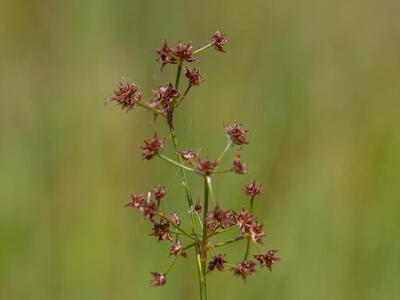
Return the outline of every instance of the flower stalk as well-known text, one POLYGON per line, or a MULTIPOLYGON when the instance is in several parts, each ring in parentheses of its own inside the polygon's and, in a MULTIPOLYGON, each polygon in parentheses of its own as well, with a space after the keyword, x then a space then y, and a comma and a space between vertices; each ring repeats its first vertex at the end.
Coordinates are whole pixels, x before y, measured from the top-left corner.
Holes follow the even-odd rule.
POLYGON ((244 193, 250 200, 250 211, 243 209, 238 212, 232 209, 224 209, 216 202, 212 182, 213 174, 235 173, 243 176, 247 171, 247 165, 241 161, 241 156, 237 154, 230 168, 220 168, 226 155, 232 147, 250 144, 246 137, 248 130, 240 123, 234 122, 225 126, 225 131, 228 138, 227 144, 216 160, 198 157, 198 153, 189 149, 181 150, 174 123, 174 116, 176 111, 193 87, 200 86, 205 80, 197 67, 188 68, 185 64, 194 63, 197 59, 193 56, 211 47, 220 52, 225 52, 225 46, 228 41, 223 33, 217 31, 212 35, 210 43, 194 51, 191 43, 180 42, 175 48, 171 48, 165 39, 160 49, 156 50, 157 60, 161 65, 161 71, 168 65, 177 65, 176 75, 174 85, 170 82, 159 86, 154 92, 154 98, 142 103, 142 95, 135 83, 121 83, 107 102, 116 102, 124 111, 130 111, 136 106, 153 113, 155 122, 158 115, 165 118, 176 159, 172 159, 162 153, 166 144, 166 140, 158 137, 157 132, 150 138, 144 140, 144 144, 140 147, 143 160, 151 160, 156 156, 179 169, 187 203, 190 220, 190 228, 186 228, 175 212, 166 212, 164 203, 167 190, 165 186, 159 185, 147 193, 132 194, 129 202, 124 206, 138 210, 143 215, 143 219, 149 221, 152 225, 152 231, 151 236, 155 236, 159 242, 171 243, 169 254, 173 256, 164 272, 151 272, 152 278, 150 286, 155 287, 165 285, 168 277, 179 257, 187 257, 186 249, 195 248, 195 261, 199 285, 199 300, 207 300, 207 274, 214 270, 223 271, 227 268, 234 274, 245 278, 254 273, 256 264, 253 260, 248 259, 250 251, 250 242, 254 243, 259 253, 253 257, 259 262, 259 267, 266 267, 271 270, 272 265, 277 263, 279 259, 276 254, 277 250, 270 250, 263 254, 259 246, 262 242, 265 235, 262 224, 258 223, 257 219, 253 214, 255 197, 261 193, 261 185, 254 180, 244 187, 244 193), (213 257, 212 250, 235 243, 242 240, 247 240, 244 260, 235 264, 227 261, 225 254, 220 253, 213 257), (187 172, 195 173, 202 179, 203 189, 202 201, 198 200, 194 204, 191 186, 188 179, 187 172), (210 241, 228 231, 237 231, 237 237, 222 241, 210 241), (179 88, 183 70, 188 83, 187 87, 182 94, 179 88), (183 246, 185 240, 190 240, 190 244, 183 246))

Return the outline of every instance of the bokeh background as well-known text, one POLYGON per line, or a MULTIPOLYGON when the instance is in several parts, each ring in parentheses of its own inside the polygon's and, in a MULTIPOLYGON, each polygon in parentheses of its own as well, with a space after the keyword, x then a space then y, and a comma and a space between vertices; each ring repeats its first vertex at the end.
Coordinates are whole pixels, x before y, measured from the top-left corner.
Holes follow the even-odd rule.
MULTIPOLYGON (((2 1, 0 9, 0 299, 86 299, 196 299, 198 290, 193 259, 179 260, 165 287, 149 289, 150 271, 163 271, 168 261, 168 245, 155 243, 147 223, 140 222, 137 213, 123 207, 132 192, 149 190, 156 184, 165 184, 170 192, 164 204, 184 215, 186 202, 177 171, 162 161, 142 161, 137 147, 156 130, 164 136, 168 133, 161 121, 154 125, 149 114, 139 109, 126 113, 114 105, 103 105, 103 99, 111 93, 121 79, 128 78, 138 83, 148 99, 152 89, 170 79, 175 71, 171 66, 161 75, 153 52, 165 37, 173 44, 180 40, 192 40, 196 47, 204 45, 216 29, 226 32, 230 40, 226 55, 210 50, 198 56, 198 64, 207 79, 203 87, 194 89, 177 115, 177 128, 181 143, 211 157, 217 156, 225 145, 223 123, 238 119, 248 127, 251 143, 242 150, 242 158, 249 164, 250 172, 247 176, 220 175, 215 181, 215 195, 222 206, 238 208, 248 204, 241 191, 243 185, 254 178, 264 182, 264 193, 255 205, 268 233, 266 248, 279 248, 283 261, 272 272, 259 272, 245 284, 228 274, 214 273, 209 276, 210 299, 400 299, 400 176, 400 2, 395 0, 278 1, 127 1, 123 0, 49 1, 2 1)), ((243 247, 225 248, 233 261, 242 257, 243 247)), ((200 179, 190 176, 196 196, 201 196, 200 179)))

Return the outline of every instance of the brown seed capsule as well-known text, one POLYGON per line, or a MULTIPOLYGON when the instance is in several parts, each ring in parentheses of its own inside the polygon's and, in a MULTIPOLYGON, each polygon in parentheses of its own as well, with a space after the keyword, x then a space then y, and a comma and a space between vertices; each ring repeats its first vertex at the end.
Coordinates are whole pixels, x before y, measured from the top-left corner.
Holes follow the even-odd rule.
POLYGON ((158 272, 151 272, 151 274, 153 277, 153 278, 150 284, 151 287, 155 287, 163 285, 166 283, 166 279, 164 275, 162 273, 158 272))
POLYGON ((185 75, 187 78, 189 82, 189 85, 193 86, 197 86, 201 85, 204 81, 199 69, 195 67, 192 68, 192 69, 185 67, 185 75))
POLYGON ((228 263, 227 262, 225 259, 225 254, 218 254, 218 255, 214 257, 212 261, 209 262, 208 268, 208 272, 210 272, 216 269, 219 271, 223 271, 224 269, 224 263, 228 263))
POLYGON ((185 251, 179 240, 175 243, 173 244, 170 250, 170 255, 181 256, 186 258, 187 256, 185 251))
POLYGON ((142 96, 141 97, 141 93, 138 92, 138 87, 133 83, 129 83, 129 82, 125 84, 121 83, 120 84, 118 88, 118 89, 114 91, 113 95, 105 100, 108 101, 115 101, 120 105, 122 109, 127 111, 131 110, 134 106, 134 104, 140 100, 142 96))
POLYGON ((158 186, 153 189, 154 193, 156 199, 159 200, 165 197, 166 193, 166 188, 163 186, 158 186))
POLYGON ((272 273, 272 266, 273 264, 277 264, 281 259, 275 254, 279 251, 274 249, 273 250, 269 250, 265 255, 254 255, 254 258, 260 263, 260 267, 267 267, 272 273))
POLYGON ((221 33, 220 31, 216 31, 212 36, 212 41, 214 49, 220 52, 225 52, 224 48, 222 47, 229 41, 225 38, 225 34, 221 33))
POLYGON ((192 54, 193 47, 191 43, 189 42, 187 43, 181 42, 175 47, 177 48, 173 49, 175 56, 179 57, 182 61, 192 62, 196 60, 192 57, 193 52, 192 54))
POLYGON ((240 174, 242 175, 247 173, 247 164, 242 162, 240 158, 240 155, 236 155, 236 156, 233 162, 233 169, 235 173, 240 174))
POLYGON ((157 57, 156 61, 160 63, 161 65, 161 71, 163 71, 164 66, 168 64, 176 64, 177 62, 176 58, 175 58, 173 49, 170 48, 166 40, 164 40, 161 48, 156 50, 157 56, 157 57))
POLYGON ((214 160, 210 160, 207 158, 203 159, 199 159, 195 166, 197 171, 200 173, 201 173, 206 176, 210 175, 218 165, 218 162, 214 160))
POLYGON ((234 122, 234 123, 226 125, 226 132, 233 144, 240 145, 249 144, 249 141, 246 140, 246 135, 248 131, 243 126, 243 124, 240 124, 236 122, 234 122))
POLYGON ((191 150, 184 150, 186 151, 181 151, 180 154, 182 158, 183 159, 187 161, 193 160, 193 159, 197 158, 198 154, 195 152, 191 150))
POLYGON ((262 190, 262 185, 254 180, 254 181, 251 182, 244 187, 244 193, 251 199, 260 194, 262 190))
POLYGON ((142 193, 137 195, 136 194, 132 194, 131 197, 131 202, 127 203, 125 206, 127 207, 138 208, 142 206, 145 200, 144 196, 142 193))
POLYGON ((161 151, 164 147, 165 140, 164 139, 160 139, 158 138, 156 132, 153 137, 149 139, 144 140, 144 144, 140 147, 142 150, 142 155, 143 159, 147 159, 148 160, 152 159, 154 155, 161 151))
POLYGON ((171 233, 169 229, 170 225, 167 221, 161 220, 160 223, 154 223, 153 226, 153 234, 151 234, 159 238, 157 239, 160 241, 164 240, 173 241, 173 238, 171 233))
POLYGON ((247 276, 252 275, 255 271, 255 264, 254 262, 250 260, 245 260, 247 261, 243 261, 236 265, 237 266, 233 269, 234 275, 240 276, 244 279, 246 279, 247 276))

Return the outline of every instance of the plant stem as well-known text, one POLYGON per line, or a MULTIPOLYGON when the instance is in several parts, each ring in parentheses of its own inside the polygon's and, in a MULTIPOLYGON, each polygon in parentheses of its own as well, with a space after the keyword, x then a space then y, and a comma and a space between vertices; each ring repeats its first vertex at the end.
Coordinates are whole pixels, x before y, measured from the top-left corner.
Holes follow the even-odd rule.
POLYGON ((225 148, 218 158, 217 161, 219 163, 225 155, 232 145, 232 141, 229 141, 226 146, 225 148))
POLYGON ((191 239, 197 242, 198 240, 198 239, 192 236, 193 235, 187 232, 187 231, 183 229, 178 225, 170 218, 164 214, 160 212, 158 212, 157 215, 164 219, 169 223, 175 228, 183 234, 190 238, 191 239))
POLYGON ((195 170, 182 164, 175 161, 162 154, 158 153, 157 156, 162 159, 179 167, 192 172, 195 172, 195 170))
POLYGON ((213 190, 211 181, 211 177, 207 176, 206 179, 206 183, 208 187, 208 189, 210 193, 212 200, 215 206, 215 196, 213 190))
POLYGON ((240 236, 238 237, 224 241, 224 242, 215 243, 210 246, 213 248, 221 247, 227 245, 228 245, 235 242, 242 240, 244 237, 242 236, 240 236))
MULTIPOLYGON (((191 217, 192 233, 196 235, 197 233, 197 227, 196 218, 193 207, 193 200, 187 177, 185 169, 180 167, 182 177, 184 186, 185 189, 191 217)), ((195 244, 196 253, 196 267, 198 276, 200 295, 200 300, 207 300, 207 294, 205 277, 202 271, 199 242, 195 244)), ((183 165, 183 161, 180 154, 180 149, 173 122, 172 118, 168 124, 171 138, 173 142, 177 158, 180 165, 183 165)), ((178 65, 177 75, 176 77, 175 88, 178 89, 181 72, 183 61, 180 61, 178 65)))
POLYGON ((175 108, 177 108, 183 101, 190 90, 192 86, 193 85, 188 85, 188 86, 184 93, 182 97, 176 101, 175 108))
MULTIPOLYGON (((245 250, 244 260, 247 260, 249 254, 250 246, 250 237, 247 237, 246 249, 245 250)), ((253 207, 254 201, 254 197, 252 197, 250 201, 250 213, 253 214, 253 207)))
POLYGON ((164 116, 165 116, 164 112, 158 110, 148 105, 141 102, 136 102, 137 105, 146 109, 156 114, 158 114, 164 116))
POLYGON ((202 272, 203 272, 204 282, 205 287, 206 287, 206 283, 205 278, 206 273, 207 253, 207 239, 208 241, 207 232, 208 229, 207 224, 208 205, 209 191, 209 184, 208 184, 211 180, 211 178, 207 176, 204 179, 204 193, 203 214, 203 234, 201 248, 200 246, 201 252, 202 272))
POLYGON ((166 270, 164 273, 164 276, 166 276, 172 268, 174 265, 178 257, 179 256, 174 256, 174 257, 171 261, 166 270))
POLYGON ((181 59, 178 64, 177 74, 176 76, 175 87, 178 91, 180 79, 181 73, 183 62, 181 59))
POLYGON ((192 52, 194 53, 192 54, 196 54, 212 46, 213 44, 214 43, 210 43, 206 45, 192 52))

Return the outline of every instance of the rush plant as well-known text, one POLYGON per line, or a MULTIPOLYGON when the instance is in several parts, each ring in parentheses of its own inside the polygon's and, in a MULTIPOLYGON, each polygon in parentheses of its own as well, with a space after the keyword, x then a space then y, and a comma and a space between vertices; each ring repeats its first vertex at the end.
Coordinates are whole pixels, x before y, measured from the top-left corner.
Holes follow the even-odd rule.
POLYGON ((153 91, 154 97, 147 101, 143 101, 137 85, 130 82, 121 83, 110 97, 105 101, 118 103, 124 111, 129 111, 135 107, 140 107, 150 112, 156 120, 161 117, 169 128, 170 139, 176 158, 168 157, 162 153, 167 141, 156 134, 145 140, 141 148, 143 160, 160 159, 179 169, 185 193, 190 224, 186 227, 175 212, 166 212, 164 203, 167 193, 165 186, 156 186, 152 191, 132 194, 127 207, 135 209, 143 215, 143 219, 148 220, 152 226, 152 234, 157 240, 171 244, 169 254, 172 260, 163 272, 151 272, 152 278, 150 285, 155 287, 164 285, 177 259, 181 258, 186 259, 190 250, 194 250, 201 300, 207 299, 207 288, 206 279, 208 274, 213 271, 229 272, 245 279, 254 273, 257 266, 261 268, 265 267, 272 271, 272 265, 278 263, 280 259, 274 249, 264 252, 260 249, 265 237, 262 225, 254 214, 254 202, 263 190, 260 182, 252 181, 243 188, 243 193, 249 200, 248 209, 243 208, 239 210, 222 208, 216 200, 213 191, 212 177, 232 173, 243 175, 247 173, 247 167, 238 153, 229 167, 222 167, 224 158, 228 151, 240 150, 248 144, 247 131, 241 123, 235 122, 225 125, 225 131, 227 138, 226 146, 216 159, 200 158, 198 152, 181 148, 174 125, 174 116, 192 89, 203 84, 203 77, 198 68, 185 66, 196 62, 196 56, 210 48, 222 53, 228 41, 223 33, 218 31, 213 34, 209 43, 194 51, 191 42, 180 42, 172 49, 165 39, 160 49, 156 50, 157 60, 161 66, 161 71, 168 65, 176 65, 177 71, 174 83, 168 82, 153 91), (227 245, 236 243, 240 246, 240 241, 244 242, 243 259, 235 263, 219 250, 227 245), (188 171, 197 174, 203 186, 204 192, 200 200, 194 201, 187 175, 188 171), (238 232, 234 238, 220 240, 228 230, 238 232), (180 89, 182 72, 188 81, 184 90, 180 89), (255 245, 256 255, 250 256, 251 243, 255 245))

